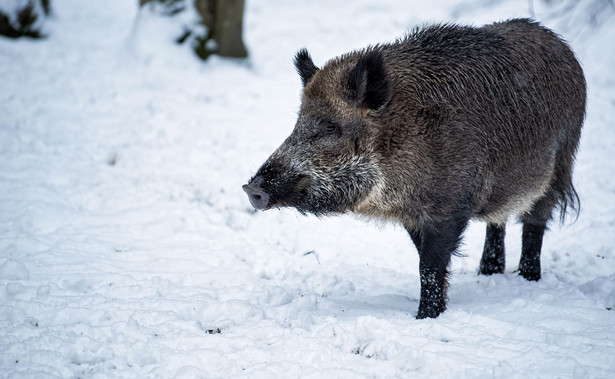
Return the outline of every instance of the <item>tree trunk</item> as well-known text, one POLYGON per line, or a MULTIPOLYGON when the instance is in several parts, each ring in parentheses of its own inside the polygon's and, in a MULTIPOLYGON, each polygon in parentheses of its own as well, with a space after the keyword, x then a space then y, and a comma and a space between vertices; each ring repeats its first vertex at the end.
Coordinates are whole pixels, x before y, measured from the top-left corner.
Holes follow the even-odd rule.
POLYGON ((207 38, 199 40, 199 45, 195 49, 198 55, 204 58, 211 54, 215 54, 226 57, 232 57, 243 58, 247 56, 247 51, 242 39, 244 0, 195 0, 195 7, 209 31, 207 38))
POLYGON ((184 32, 175 40, 179 45, 189 40, 196 54, 202 59, 207 59, 210 55, 215 54, 226 57, 245 58, 248 54, 242 39, 244 0, 139 0, 140 8, 151 2, 156 2, 162 4, 164 10, 162 14, 172 16, 182 11, 191 1, 207 30, 205 34, 197 28, 190 26, 184 28, 184 32))

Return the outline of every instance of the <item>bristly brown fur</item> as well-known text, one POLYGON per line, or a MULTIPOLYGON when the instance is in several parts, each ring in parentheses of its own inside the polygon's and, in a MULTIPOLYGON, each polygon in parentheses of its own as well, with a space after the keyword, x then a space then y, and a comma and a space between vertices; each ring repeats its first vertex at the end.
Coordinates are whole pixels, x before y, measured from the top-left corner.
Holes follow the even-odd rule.
POLYGON ((524 224, 521 275, 530 280, 540 279, 540 252, 543 234, 555 208, 559 208, 563 219, 567 210, 579 210, 579 199, 572 182, 572 170, 585 115, 586 83, 580 64, 567 44, 553 32, 530 20, 514 19, 479 27, 444 24, 419 28, 393 43, 376 45, 332 59, 321 68, 316 67, 305 48, 296 53, 295 64, 304 86, 299 117, 292 133, 264 164, 247 187, 253 203, 260 208, 290 206, 302 212, 320 215, 353 212, 369 218, 399 222, 408 230, 419 252, 422 289, 418 317, 435 317, 445 309, 446 272, 469 219, 485 220, 489 225, 480 273, 489 274, 504 272, 503 239, 506 221, 516 215, 524 224))

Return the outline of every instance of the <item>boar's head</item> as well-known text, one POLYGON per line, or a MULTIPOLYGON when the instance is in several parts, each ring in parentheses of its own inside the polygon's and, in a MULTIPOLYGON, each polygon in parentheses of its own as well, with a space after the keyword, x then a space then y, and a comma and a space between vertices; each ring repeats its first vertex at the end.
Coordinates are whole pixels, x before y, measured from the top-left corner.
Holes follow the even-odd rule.
POLYGON ((316 67, 307 51, 302 48, 295 57, 295 65, 303 84, 302 100, 297 122, 292 133, 261 167, 253 178, 243 188, 255 208, 263 210, 275 207, 295 207, 299 212, 321 215, 351 211, 364 199, 381 180, 382 175, 374 149, 378 126, 378 116, 388 104, 391 95, 385 64, 381 50, 374 48, 362 52, 349 54, 330 61, 321 69, 316 67))

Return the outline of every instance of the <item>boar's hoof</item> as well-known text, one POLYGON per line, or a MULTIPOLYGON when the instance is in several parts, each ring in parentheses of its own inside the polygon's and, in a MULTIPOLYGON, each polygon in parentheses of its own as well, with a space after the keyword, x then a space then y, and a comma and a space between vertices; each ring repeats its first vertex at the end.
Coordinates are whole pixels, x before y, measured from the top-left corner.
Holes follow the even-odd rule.
POLYGON ((436 304, 430 304, 428 305, 420 304, 418 312, 416 319, 437 318, 440 314, 446 310, 446 305, 442 302, 436 304))
POLYGON ((541 278, 541 274, 540 270, 536 271, 537 270, 520 269, 519 271, 519 275, 520 275, 525 279, 529 281, 539 281, 541 278))
POLYGON ((262 210, 266 209, 269 203, 270 197, 266 192, 259 188, 251 184, 247 184, 242 186, 243 190, 248 194, 249 200, 251 204, 255 209, 262 210))

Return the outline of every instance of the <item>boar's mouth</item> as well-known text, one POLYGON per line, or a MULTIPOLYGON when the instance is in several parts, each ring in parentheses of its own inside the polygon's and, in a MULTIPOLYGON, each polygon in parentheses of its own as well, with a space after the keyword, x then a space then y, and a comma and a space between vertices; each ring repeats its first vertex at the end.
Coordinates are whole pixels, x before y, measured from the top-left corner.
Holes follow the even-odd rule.
POLYGON ((304 174, 292 175, 286 175, 269 178, 265 176, 266 173, 259 173, 250 180, 249 183, 242 186, 248 197, 251 204, 255 209, 264 211, 272 208, 293 207, 297 209, 302 213, 309 211, 305 206, 308 191, 311 181, 310 177, 304 174))

